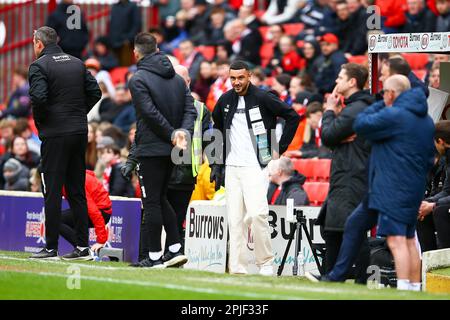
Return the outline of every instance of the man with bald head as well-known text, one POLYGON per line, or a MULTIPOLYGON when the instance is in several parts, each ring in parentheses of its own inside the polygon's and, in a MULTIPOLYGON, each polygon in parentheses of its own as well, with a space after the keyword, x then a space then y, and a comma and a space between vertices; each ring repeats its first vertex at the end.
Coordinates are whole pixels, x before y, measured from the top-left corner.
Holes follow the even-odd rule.
POLYGON ((420 291, 420 258, 415 244, 414 235, 419 208, 425 187, 426 174, 433 162, 433 145, 434 125, 427 113, 426 96, 421 88, 410 88, 410 83, 407 77, 402 75, 394 75, 384 80, 384 99, 372 105, 359 114, 354 125, 356 134, 372 142, 372 149, 369 161, 369 193, 347 219, 345 226, 343 240, 336 263, 330 272, 322 276, 305 273, 306 277, 315 282, 320 281, 343 282, 355 260, 368 231, 378 224, 378 234, 387 236, 388 245, 394 256, 398 280, 397 289, 420 291))
POLYGON ((425 189, 427 172, 433 166, 434 150, 434 125, 432 120, 428 115, 428 108, 425 93, 419 88, 411 89, 408 78, 402 75, 395 75, 386 79, 384 83, 384 93, 383 100, 369 107, 357 117, 354 126, 357 135, 369 140, 372 144, 369 172, 369 209, 378 211, 378 235, 387 237, 387 243, 394 257, 397 276, 397 288, 401 290, 420 290, 420 258, 415 241, 415 234, 418 212, 425 189))

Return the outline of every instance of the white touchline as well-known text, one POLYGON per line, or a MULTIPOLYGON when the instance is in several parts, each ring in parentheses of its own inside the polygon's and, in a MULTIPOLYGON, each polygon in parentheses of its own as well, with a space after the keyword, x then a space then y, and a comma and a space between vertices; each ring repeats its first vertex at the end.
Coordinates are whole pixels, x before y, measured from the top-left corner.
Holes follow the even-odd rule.
MULTIPOLYGON (((298 285, 272 284, 260 283, 247 283, 240 280, 228 278, 224 279, 214 278, 210 278, 203 276, 196 278, 191 277, 183 277, 184 280, 189 280, 198 282, 226 284, 244 287, 258 287, 278 289, 286 289, 296 291, 302 291, 318 293, 344 294, 361 295, 373 295, 373 290, 369 291, 356 291, 351 288, 334 289, 321 287, 313 287, 298 285)), ((143 271, 141 268, 121 267, 103 266, 67 262, 63 261, 45 260, 31 260, 24 258, 18 258, 0 255, 0 259, 18 261, 28 261, 64 265, 75 265, 83 268, 103 270, 124 270, 133 272, 134 270, 143 271)), ((396 292, 396 295, 402 296, 406 294, 406 292, 396 292)), ((269 298, 269 296, 260 294, 259 298, 264 297, 269 298)), ((191 287, 186 287, 188 290, 193 291, 191 287)), ((292 299, 300 299, 302 298, 292 297, 292 299)), ((116 280, 118 281, 129 281, 127 280, 116 280)), ((97 278, 100 279, 108 279, 110 278, 97 278)), ((275 295, 279 297, 274 299, 280 299, 280 296, 275 295)), ((140 281, 135 283, 141 283, 140 281)), ((113 280, 117 279, 110 279, 113 280)))
MULTIPOLYGON (((302 300, 301 297, 292 296, 280 294, 263 294, 251 292, 240 292, 225 290, 219 290, 208 288, 186 286, 182 285, 166 284, 155 282, 126 280, 89 276, 80 276, 81 279, 95 281, 139 286, 148 287, 154 287, 166 289, 178 290, 218 295, 239 296, 247 298, 262 299, 271 299, 294 300, 302 300)), ((44 272, 18 271, 10 270, 6 270, 6 272, 10 272, 32 274, 36 275, 54 277, 67 278, 67 274, 44 272)))
POLYGON ((24 261, 37 262, 46 264, 69 265, 73 265, 77 266, 91 269, 106 270, 128 270, 130 271, 138 268, 124 267, 119 267, 105 266, 95 265, 76 263, 60 260, 62 261, 48 260, 40 260, 36 259, 32 260, 25 258, 18 258, 0 255, 0 259, 18 261, 24 261))

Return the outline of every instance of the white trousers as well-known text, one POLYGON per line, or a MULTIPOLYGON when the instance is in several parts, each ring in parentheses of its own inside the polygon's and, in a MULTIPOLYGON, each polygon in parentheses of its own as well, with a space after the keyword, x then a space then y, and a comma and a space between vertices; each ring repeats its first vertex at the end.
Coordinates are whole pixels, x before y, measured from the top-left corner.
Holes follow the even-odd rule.
POLYGON ((267 193, 269 180, 267 174, 259 167, 246 167, 226 166, 225 181, 227 211, 230 237, 229 246, 229 273, 247 273, 248 259, 247 251, 248 231, 248 227, 251 227, 254 243, 254 249, 256 261, 256 265, 260 267, 273 264, 273 259, 272 246, 268 218, 269 210, 267 200, 267 193))

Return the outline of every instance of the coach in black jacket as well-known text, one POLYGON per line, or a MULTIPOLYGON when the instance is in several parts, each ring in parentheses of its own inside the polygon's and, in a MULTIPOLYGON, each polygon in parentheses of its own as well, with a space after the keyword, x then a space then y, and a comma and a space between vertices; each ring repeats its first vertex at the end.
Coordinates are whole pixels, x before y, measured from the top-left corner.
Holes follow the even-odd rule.
POLYGON ((248 260, 245 255, 247 240, 247 226, 251 226, 255 247, 256 264, 260 269, 260 275, 273 275, 273 257, 268 218, 268 207, 266 196, 269 182, 267 172, 262 170, 272 158, 273 152, 276 146, 271 143, 275 137, 275 129, 277 117, 281 117, 286 120, 284 132, 280 140, 278 154, 284 153, 291 141, 296 131, 300 119, 295 111, 273 94, 253 86, 250 82, 251 73, 247 64, 241 61, 234 61, 230 67, 230 78, 233 88, 220 97, 213 112, 214 128, 220 131, 224 140, 225 152, 215 159, 211 156, 212 169, 211 180, 215 180, 216 189, 222 184, 225 175, 226 198, 230 237, 229 272, 239 274, 247 273, 248 260), (222 169, 225 162, 226 170, 222 169))
POLYGON ((33 42, 37 60, 32 63, 29 69, 30 96, 32 103, 33 114, 42 144, 41 146, 43 185, 46 217, 45 223, 46 231, 46 247, 41 252, 34 254, 31 258, 52 259, 57 257, 58 242, 61 208, 62 187, 65 186, 68 194, 68 201, 72 210, 75 214, 75 227, 77 231, 77 246, 73 252, 62 257, 69 260, 78 259, 86 260, 90 258, 88 243, 88 218, 85 191, 85 154, 87 143, 87 114, 101 96, 101 91, 94 77, 87 71, 83 62, 77 58, 64 53, 57 44, 57 34, 55 30, 49 27, 41 27, 35 32, 33 42))
POLYGON ((318 222, 324 225, 324 237, 326 244, 326 265, 327 273, 334 265, 341 245, 345 222, 348 217, 361 201, 366 193, 368 188, 367 173, 368 158, 370 153, 370 144, 360 137, 356 137, 353 128, 353 124, 358 114, 375 101, 373 97, 363 89, 368 77, 368 70, 364 67, 353 63, 349 63, 342 66, 333 92, 327 101, 322 121, 321 139, 324 145, 333 150, 329 192, 318 218, 318 222), (339 95, 344 97, 345 108, 339 111, 339 95))
POLYGON ((186 148, 186 130, 192 135, 194 124, 197 114, 193 104, 193 98, 183 79, 175 73, 174 69, 169 59, 157 50, 156 40, 150 33, 139 33, 135 39, 135 54, 137 61, 137 71, 130 81, 129 85, 136 111, 137 119, 137 127, 135 139, 135 148, 132 153, 139 160, 138 173, 140 177, 144 210, 144 224, 141 229, 143 242, 149 244, 149 257, 134 266, 156 268, 179 266, 187 262, 187 258, 182 253, 175 213, 167 199, 167 189, 173 166, 171 155, 174 144, 179 147, 186 148), (163 221, 167 236, 166 241, 170 249, 162 257, 161 236, 163 221))

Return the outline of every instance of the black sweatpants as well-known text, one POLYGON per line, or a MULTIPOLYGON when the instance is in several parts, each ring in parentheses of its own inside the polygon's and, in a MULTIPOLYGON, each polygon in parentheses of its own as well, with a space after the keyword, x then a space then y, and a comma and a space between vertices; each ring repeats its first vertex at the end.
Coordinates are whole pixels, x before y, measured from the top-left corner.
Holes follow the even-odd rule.
MULTIPOLYGON (((190 199, 192 195, 193 189, 189 191, 190 190, 185 190, 169 189, 167 195, 168 200, 175 212, 177 219, 177 224, 178 230, 180 237, 181 244, 184 250, 184 244, 185 234, 183 224, 186 218, 186 215, 189 204, 190 199)), ((168 247, 166 243, 166 250, 168 247)))
POLYGON ((430 215, 426 216, 424 220, 418 222, 417 229, 420 244, 423 252, 439 249, 450 248, 450 205, 443 205, 441 206, 437 206, 430 215))
POLYGON ((141 185, 142 199, 144 210, 141 226, 141 245, 143 244, 142 252, 148 248, 149 252, 158 252, 162 251, 161 244, 161 236, 163 224, 166 234, 166 242, 168 246, 178 243, 180 243, 180 239, 177 224, 177 220, 175 212, 167 198, 168 185, 173 165, 171 159, 168 155, 167 157, 149 157, 139 158, 139 168, 138 172, 141 185))
MULTIPOLYGON (((327 274, 331 272, 336 263, 343 240, 343 232, 335 231, 323 231, 323 237, 325 241, 326 246, 325 259, 324 263, 325 267, 325 273, 327 274)), ((361 245, 360 251, 357 258, 355 262, 355 270, 350 269, 347 278, 354 278, 356 283, 364 284, 367 283, 368 274, 367 273, 367 269, 370 264, 370 252, 367 237, 361 245)))
POLYGON ((65 186, 68 201, 71 209, 76 213, 74 216, 74 226, 76 234, 75 245, 82 247, 88 247, 88 220, 87 205, 85 193, 85 154, 87 143, 87 135, 70 135, 66 136, 47 138, 43 139, 41 147, 42 165, 41 171, 43 192, 45 201, 45 211, 46 249, 57 249, 61 220, 61 212, 62 190, 63 186, 65 186))
MULTIPOLYGON (((67 209, 67 210, 62 211, 61 219, 60 232, 61 236, 74 246, 76 246, 76 232, 74 228, 75 224, 74 214, 73 213, 71 209, 67 209)), ((111 215, 103 212, 102 213, 105 225, 109 222, 111 215)), ((89 222, 88 226, 89 228, 93 228, 94 226, 89 218, 89 222)))

